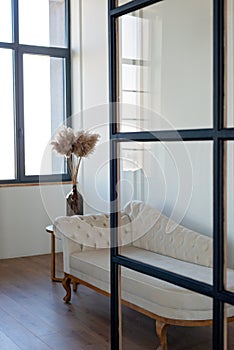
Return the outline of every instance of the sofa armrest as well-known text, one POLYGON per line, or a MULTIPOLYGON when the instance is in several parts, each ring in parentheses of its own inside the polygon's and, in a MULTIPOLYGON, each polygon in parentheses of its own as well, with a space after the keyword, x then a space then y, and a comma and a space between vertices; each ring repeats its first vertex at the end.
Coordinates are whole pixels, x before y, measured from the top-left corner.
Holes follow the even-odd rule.
MULTIPOLYGON (((85 250, 91 250, 101 248, 110 248, 110 214, 88 214, 86 215, 62 216, 55 219, 54 226, 54 232, 57 237, 61 238, 63 247, 64 259, 67 260, 66 271, 69 264, 69 256, 75 252, 81 252, 85 250)), ((123 234, 121 234, 121 244, 128 244, 132 242, 132 234, 129 226, 130 220, 129 216, 125 213, 121 213, 121 224, 123 234)))
POLYGON ((74 230, 75 221, 70 217, 62 216, 55 219, 53 227, 55 236, 60 239, 61 239, 62 243, 63 254, 63 258, 64 272, 69 273, 70 273, 70 265, 69 263, 70 255, 74 253, 75 252, 81 252, 82 248, 81 244, 70 238, 73 236, 72 233, 74 230))

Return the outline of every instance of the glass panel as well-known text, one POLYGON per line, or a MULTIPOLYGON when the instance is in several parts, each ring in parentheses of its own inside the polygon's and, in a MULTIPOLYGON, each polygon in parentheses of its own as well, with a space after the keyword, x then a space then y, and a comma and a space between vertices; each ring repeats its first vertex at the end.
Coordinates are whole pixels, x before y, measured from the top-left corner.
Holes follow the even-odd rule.
POLYGON ((117 0, 118 6, 120 6, 130 2, 132 0, 117 0))
POLYGON ((234 349, 234 321, 229 317, 234 317, 234 306, 229 304, 225 304, 226 308, 227 324, 226 323, 227 331, 227 349, 230 350, 234 349))
POLYGON ((174 1, 166 0, 140 10, 123 16, 118 19, 119 35, 118 59, 119 63, 119 88, 118 101, 124 105, 120 110, 120 131, 128 131, 129 127, 136 131, 140 129, 149 130, 167 129, 206 128, 212 127, 212 96, 213 92, 212 81, 212 49, 213 45, 212 34, 212 0, 191 0, 193 1, 180 0, 174 1), (129 121, 129 115, 133 105, 137 115, 133 120, 129 121))
POLYGON ((234 71, 233 67, 234 51, 234 45, 233 41, 234 31, 234 4, 233 0, 227 0, 227 55, 227 73, 226 78, 227 76, 227 119, 226 126, 229 127, 233 127, 234 125, 234 106, 233 97, 234 91, 233 87, 234 81, 234 71))
POLYGON ((64 59, 58 58, 51 58, 47 56, 33 55, 24 55, 24 112, 25 134, 25 171, 26 175, 46 175, 60 173, 64 173, 63 158, 57 157, 55 153, 50 151, 44 155, 45 149, 57 127, 63 122, 65 115, 64 59), (41 164, 43 156, 43 167, 41 170, 41 164))
POLYGON ((11 0, 0 0, 0 42, 11 42, 12 40, 12 23, 11 4, 11 0))
MULTIPOLYGON (((123 267, 121 269, 121 297, 126 301, 131 303, 132 308, 122 306, 122 321, 123 343, 123 349, 159 349, 160 341, 160 327, 157 328, 157 332, 155 334, 155 321, 151 318, 154 314, 156 319, 158 317, 174 320, 176 325, 170 327, 165 330, 168 349, 179 350, 212 350, 212 325, 206 326, 208 320, 212 321, 212 299, 197 293, 176 286, 172 284, 134 271, 123 267), (201 320, 199 327, 196 327, 193 320, 201 320), (140 308, 135 310, 133 304, 140 308), (144 315, 140 312, 141 310, 146 314, 144 315), (191 324, 185 324, 189 320, 191 324), (202 320, 205 321, 203 327, 202 320)), ((128 251, 128 256, 135 258, 139 256, 141 252, 132 250, 129 246, 123 249, 128 251)))
POLYGON ((226 177, 227 175, 226 185, 227 189, 226 190, 227 194, 226 198, 227 202, 226 207, 227 211, 226 215, 227 243, 227 268, 228 266, 227 275, 227 289, 234 291, 234 273, 232 269, 234 269, 234 214, 233 216, 234 210, 234 165, 233 161, 234 157, 234 141, 228 141, 226 146, 227 152, 227 172, 226 177))
POLYGON ((20 43, 26 44, 46 46, 57 46, 64 47, 67 45, 65 36, 66 32, 65 27, 65 0, 19 0, 19 37, 20 43))
POLYGON ((146 143, 129 142, 121 143, 120 154, 120 187, 121 209, 132 217, 131 226, 127 225, 121 228, 121 233, 122 244, 132 243, 134 247, 140 247, 164 256, 159 263, 165 260, 168 264, 166 269, 212 284, 212 249, 213 243, 212 239, 213 231, 213 181, 212 142, 168 142, 146 143), (171 258, 175 261, 177 268, 169 262, 171 258), (196 264, 196 269, 191 268, 191 263, 196 264), (136 201, 142 201, 142 205, 137 202, 131 204, 136 201))
POLYGON ((1 161, 0 176, 0 180, 13 179, 15 178, 15 137, 14 114, 14 107, 13 84, 13 67, 12 56, 13 54, 11 50, 4 49, 0 49, 0 112, 0 122, 1 126, 0 131, 0 153, 1 161))

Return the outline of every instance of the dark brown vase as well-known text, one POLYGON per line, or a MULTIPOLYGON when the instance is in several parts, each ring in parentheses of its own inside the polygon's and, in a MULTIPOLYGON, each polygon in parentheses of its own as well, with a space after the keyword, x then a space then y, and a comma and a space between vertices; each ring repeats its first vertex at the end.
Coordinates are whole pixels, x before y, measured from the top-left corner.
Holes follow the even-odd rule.
POLYGON ((73 185, 72 190, 67 194, 66 199, 66 212, 67 216, 78 215, 83 215, 83 198, 79 191, 77 190, 77 186, 75 185, 73 185))

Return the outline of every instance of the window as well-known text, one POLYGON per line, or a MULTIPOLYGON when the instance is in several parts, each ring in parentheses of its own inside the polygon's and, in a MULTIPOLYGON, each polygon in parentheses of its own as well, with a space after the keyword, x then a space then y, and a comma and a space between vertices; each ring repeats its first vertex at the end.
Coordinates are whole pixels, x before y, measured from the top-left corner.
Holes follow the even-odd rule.
POLYGON ((71 115, 70 104, 70 67, 69 12, 69 0, 0 0, 0 120, 1 124, 0 133, 0 153, 2 164, 0 171, 0 183, 11 183, 68 180, 67 168, 63 158, 58 157, 48 146, 58 127, 62 124, 67 124, 67 118, 71 115))
MULTIPOLYGON (((119 43, 120 82, 118 94, 118 98, 121 106, 120 113, 120 125, 121 131, 131 131, 149 129, 148 109, 151 108, 151 69, 152 62, 149 41, 151 27, 150 16, 144 17, 142 11, 136 11, 121 18, 118 24, 122 39, 119 43)), ((128 143, 121 150, 122 154, 121 171, 124 181, 133 183, 133 189, 132 197, 136 200, 135 196, 139 199, 144 200, 144 189, 141 185, 144 176, 143 171, 143 167, 145 159, 145 150, 146 146, 142 144, 134 144, 128 143)), ((122 193, 121 198, 125 198, 129 193, 122 193)))

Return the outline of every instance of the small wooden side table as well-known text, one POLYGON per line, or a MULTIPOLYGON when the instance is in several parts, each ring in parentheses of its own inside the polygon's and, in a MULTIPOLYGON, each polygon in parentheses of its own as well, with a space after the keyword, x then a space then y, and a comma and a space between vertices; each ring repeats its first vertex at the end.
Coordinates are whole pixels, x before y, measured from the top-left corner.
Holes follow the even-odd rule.
POLYGON ((62 282, 63 278, 60 278, 56 277, 56 273, 55 270, 56 266, 55 255, 55 237, 53 227, 53 225, 50 225, 46 227, 46 233, 47 231, 50 235, 51 233, 51 280, 55 282, 62 282))

